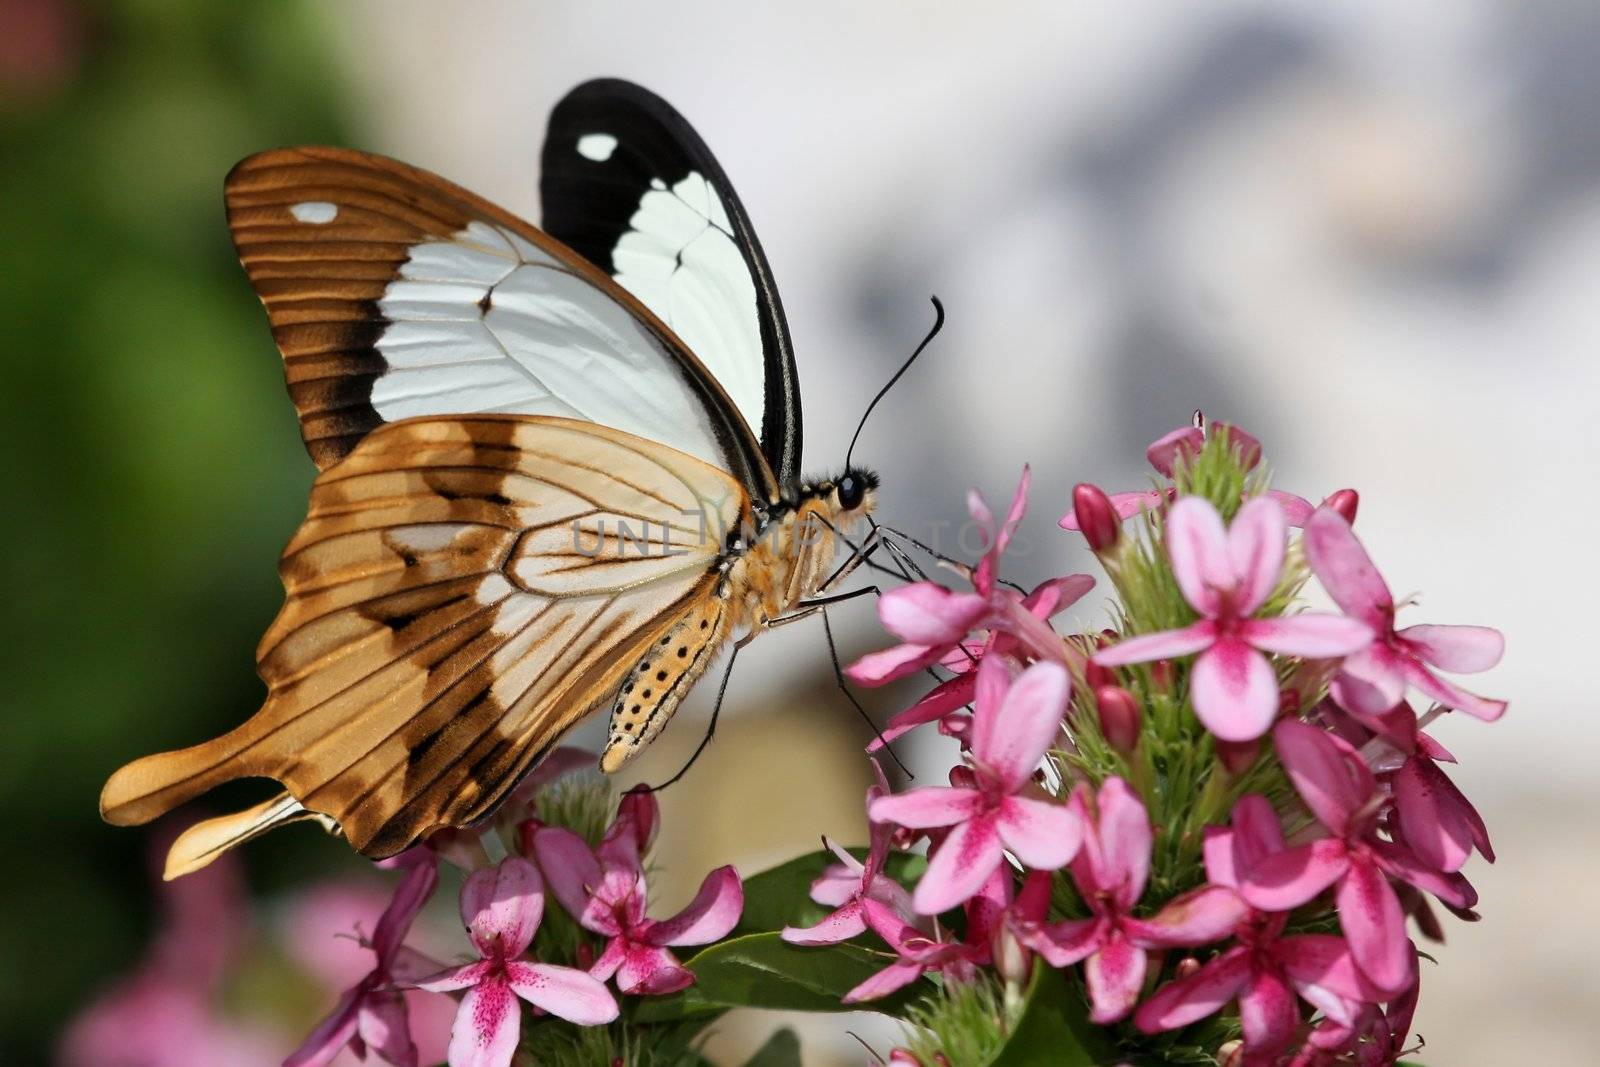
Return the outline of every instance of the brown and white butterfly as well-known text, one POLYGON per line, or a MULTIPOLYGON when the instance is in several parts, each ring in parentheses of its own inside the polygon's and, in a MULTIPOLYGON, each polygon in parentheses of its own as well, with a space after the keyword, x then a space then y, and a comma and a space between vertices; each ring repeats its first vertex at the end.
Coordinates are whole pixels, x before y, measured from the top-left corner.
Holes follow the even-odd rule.
POLYGON ((766 260, 731 185, 699 136, 660 98, 622 81, 583 84, 553 111, 542 156, 543 231, 434 175, 375 155, 315 146, 262 152, 239 163, 226 181, 227 214, 239 256, 271 319, 307 448, 319 468, 306 519, 281 556, 286 602, 256 651, 268 698, 250 720, 210 742, 137 760, 114 773, 100 797, 103 817, 116 824, 141 824, 232 778, 275 778, 286 791, 250 810, 200 823, 177 843, 168 859, 168 877, 199 867, 224 850, 283 823, 315 817, 370 857, 392 856, 432 832, 482 819, 573 723, 608 705, 611 718, 601 768, 616 771, 657 735, 716 653, 804 607, 824 586, 842 538, 872 510, 877 478, 857 468, 815 484, 800 483, 801 410, 789 334, 766 260))

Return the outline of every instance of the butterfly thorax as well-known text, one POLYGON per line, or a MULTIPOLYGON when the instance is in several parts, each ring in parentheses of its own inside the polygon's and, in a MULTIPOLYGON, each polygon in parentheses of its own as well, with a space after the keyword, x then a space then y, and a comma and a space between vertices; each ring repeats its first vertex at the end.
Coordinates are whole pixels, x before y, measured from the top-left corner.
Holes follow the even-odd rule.
POLYGON ((853 540, 854 529, 870 513, 873 503, 869 497, 852 508, 843 507, 833 482, 801 487, 797 503, 780 507, 751 540, 738 542, 731 549, 723 592, 732 602, 736 634, 759 630, 819 592, 831 573, 847 540, 853 540))

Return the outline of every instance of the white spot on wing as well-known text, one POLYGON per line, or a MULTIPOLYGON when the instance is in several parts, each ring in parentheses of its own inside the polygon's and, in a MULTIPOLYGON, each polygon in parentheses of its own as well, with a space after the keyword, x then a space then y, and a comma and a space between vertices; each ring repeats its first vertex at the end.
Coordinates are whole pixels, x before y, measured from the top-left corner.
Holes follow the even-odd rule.
POLYGON ((604 162, 610 159, 618 144, 616 136, 604 133, 592 133, 581 136, 577 144, 578 153, 591 161, 604 162))
POLYGON ((323 201, 309 201, 295 204, 290 208, 290 212, 297 221, 304 223, 321 225, 331 222, 337 217, 339 208, 334 203, 323 201))

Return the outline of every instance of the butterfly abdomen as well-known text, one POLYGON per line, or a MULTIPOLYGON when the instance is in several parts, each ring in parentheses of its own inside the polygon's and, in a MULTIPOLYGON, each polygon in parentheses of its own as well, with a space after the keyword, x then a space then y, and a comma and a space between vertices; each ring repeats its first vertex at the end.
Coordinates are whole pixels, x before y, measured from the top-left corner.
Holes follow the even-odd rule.
POLYGON ((618 770, 660 733, 690 689, 706 669, 729 635, 729 600, 714 595, 698 601, 649 649, 626 677, 614 701, 610 717, 607 744, 601 759, 601 769, 608 773, 618 770))

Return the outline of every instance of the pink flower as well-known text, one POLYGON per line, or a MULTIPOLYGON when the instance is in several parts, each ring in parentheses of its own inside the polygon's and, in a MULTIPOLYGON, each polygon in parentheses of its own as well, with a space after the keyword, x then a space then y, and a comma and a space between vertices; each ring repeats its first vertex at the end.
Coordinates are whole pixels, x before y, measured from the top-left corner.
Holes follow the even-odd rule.
MULTIPOLYGON (((813 926, 804 928, 786 926, 781 934, 784 941, 803 945, 825 945, 838 943, 860 935, 867 929, 866 902, 874 900, 893 909, 909 922, 913 919, 910 896, 899 883, 883 873, 894 828, 886 822, 871 822, 870 827, 869 851, 864 864, 831 842, 826 842, 841 861, 824 871, 811 887, 811 897, 815 902, 836 908, 831 914, 813 926)), ((889 790, 880 768, 873 762, 878 781, 867 790, 866 802, 869 809, 875 800, 888 794, 889 790)))
POLYGON ((1164 533, 1174 576, 1186 600, 1202 617, 1185 628, 1136 636, 1095 654, 1092 661, 1104 666, 1118 666, 1199 652, 1189 680, 1196 715, 1213 734, 1225 741, 1250 741, 1265 733, 1279 712, 1277 679, 1265 653, 1330 659, 1356 650, 1371 641, 1371 632, 1363 623, 1336 615, 1311 613, 1275 618, 1252 618, 1274 589, 1285 559, 1287 531, 1283 511, 1274 501, 1258 498, 1243 506, 1226 532, 1216 508, 1200 497, 1186 497, 1172 506, 1164 533))
POLYGON ((521 1017, 518 997, 549 1013, 582 1026, 609 1023, 619 1015, 617 1003, 602 983, 579 970, 520 959, 533 940, 542 916, 544 898, 538 870, 521 856, 510 856, 496 866, 474 872, 464 883, 460 897, 461 918, 481 959, 410 983, 438 993, 466 990, 456 1016, 448 1056, 451 1067, 508 1067, 520 1039, 521 1017))
POLYGON ((1401 991, 1414 977, 1414 951, 1406 934, 1402 904, 1386 876, 1392 876, 1460 907, 1470 907, 1477 897, 1463 877, 1434 871, 1401 844, 1376 837, 1384 801, 1371 771, 1349 745, 1323 730, 1295 720, 1284 720, 1274 731, 1274 743, 1288 776, 1308 808, 1331 836, 1266 857, 1242 874, 1241 893, 1250 904, 1265 911, 1286 912, 1309 901, 1330 886, 1338 885, 1336 900, 1341 926, 1358 967, 1385 993, 1401 991))
POLYGON ((370 942, 363 938, 362 945, 372 951, 376 960, 370 971, 343 994, 332 1012, 314 1029, 299 1049, 284 1061, 284 1067, 325 1067, 348 1045, 363 1060, 369 1050, 387 1063, 408 1067, 418 1064, 418 1049, 412 1037, 404 992, 395 983, 412 982, 437 969, 438 964, 405 947, 402 942, 417 914, 432 895, 438 882, 436 859, 418 849, 409 854, 416 857, 378 921, 370 942))
POLYGON ((1063 867, 1078 850, 1082 832, 1078 819, 1067 807, 1047 799, 1033 783, 1034 772, 1057 737, 1070 691, 1070 676, 1056 663, 1038 663, 1026 669, 1013 684, 1005 659, 991 654, 982 659, 975 680, 976 709, 971 732, 972 786, 926 787, 872 801, 869 817, 915 829, 953 827, 935 852, 912 897, 917 912, 935 915, 972 897, 1003 861, 1003 849, 1010 849, 1026 866, 1048 870, 1063 867))
POLYGON ((1148 879, 1153 833, 1144 804, 1120 777, 1106 779, 1095 802, 1086 783, 1078 785, 1070 803, 1085 827, 1083 846, 1070 868, 1073 880, 1093 917, 1028 928, 1025 914, 1019 940, 1058 968, 1086 960, 1085 976, 1093 1009, 1090 1018, 1099 1025, 1114 1022, 1131 1012, 1145 978, 1147 950, 1206 944, 1229 934, 1245 914, 1244 905, 1231 889, 1208 885, 1172 900, 1149 919, 1132 915, 1148 879))
POLYGON ((1491 864, 1495 857, 1484 821, 1472 804, 1438 765, 1438 761, 1454 762, 1454 756, 1420 729, 1416 734, 1414 750, 1395 774, 1391 782, 1398 828, 1407 843, 1426 864, 1446 873, 1459 871, 1475 847, 1491 864))
POLYGON ((705 944, 722 938, 736 926, 743 909, 743 892, 737 873, 730 865, 709 873, 693 901, 675 917, 660 921, 646 918, 647 888, 631 817, 623 812, 596 853, 580 836, 563 828, 543 827, 533 835, 533 848, 553 892, 568 913, 585 929, 611 939, 588 973, 602 982, 616 976, 618 990, 627 994, 668 994, 693 985, 695 976, 681 965, 669 947, 705 944))
MULTIPOLYGON (((1345 941, 1329 935, 1282 936, 1288 916, 1252 910, 1243 915, 1234 932, 1239 942, 1188 975, 1168 983, 1137 1008, 1134 1023, 1148 1034, 1182 1028, 1238 1000, 1247 1064, 1273 1064, 1288 1047, 1301 1021, 1296 996, 1346 1027, 1354 1024, 1369 993, 1353 965, 1345 941)), ((1277 816, 1264 798, 1253 795, 1242 798, 1234 809, 1231 829, 1211 828, 1207 832, 1204 850, 1207 876, 1214 885, 1237 888, 1243 873, 1285 848, 1277 816)))
POLYGON ((862 657, 845 671, 856 683, 875 687, 939 663, 962 649, 965 637, 974 630, 986 629, 1005 634, 1011 643, 1026 650, 1030 657, 1066 663, 1066 652, 1060 637, 1045 621, 1092 589, 1095 580, 1086 575, 1072 575, 1046 582, 1026 596, 999 581, 1000 560, 1026 510, 1030 474, 1026 467, 1004 521, 997 523, 987 504, 975 490, 968 495, 971 518, 987 532, 988 548, 971 575, 974 592, 958 593, 932 582, 917 582, 885 593, 879 600, 879 617, 885 628, 903 641, 901 645, 862 657))
POLYGON ((965 903, 966 937, 961 941, 943 941, 927 933, 921 925, 908 921, 893 907, 870 898, 863 904, 867 925, 896 952, 896 960, 849 991, 842 999, 847 1005, 872 1000, 891 994, 931 971, 955 981, 970 981, 977 973, 977 969, 992 962, 991 945, 1002 912, 1010 901, 1011 877, 1009 871, 996 870, 965 903))
POLYGON ((1396 607, 1390 590, 1347 522, 1335 509, 1319 508, 1307 525, 1304 541, 1307 558, 1322 585, 1343 611, 1367 624, 1375 635, 1360 650, 1344 659, 1331 689, 1335 700, 1345 709, 1362 716, 1380 716, 1400 703, 1408 687, 1417 689, 1433 701, 1488 721, 1500 718, 1507 703, 1471 694, 1440 678, 1430 667, 1458 673, 1475 673, 1495 667, 1504 651, 1504 640, 1500 632, 1490 627, 1455 625, 1414 625, 1399 631, 1394 630, 1396 607))

